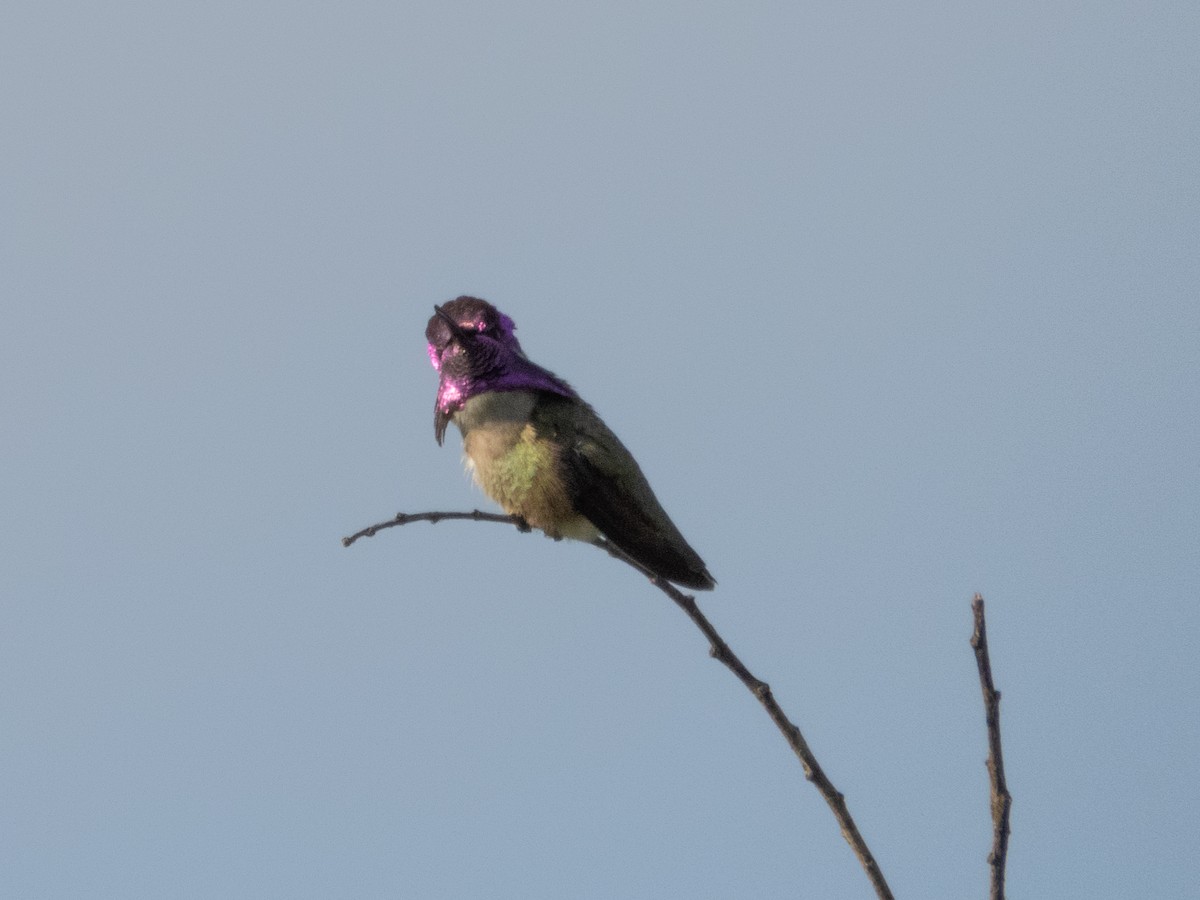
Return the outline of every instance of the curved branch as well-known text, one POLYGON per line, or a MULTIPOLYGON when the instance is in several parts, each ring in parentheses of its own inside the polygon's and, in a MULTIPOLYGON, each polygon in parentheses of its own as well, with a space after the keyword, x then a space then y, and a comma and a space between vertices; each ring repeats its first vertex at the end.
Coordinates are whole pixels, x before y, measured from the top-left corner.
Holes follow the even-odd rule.
POLYGON ((993 825, 993 846, 988 858, 991 873, 990 900, 1004 900, 1006 859, 1010 829, 1011 796, 1007 788, 1003 762, 1000 731, 999 706, 1001 695, 994 686, 988 649, 983 597, 977 593, 973 601, 974 630, 970 642, 975 653, 984 702, 989 751, 986 765, 990 776, 990 802, 993 825))
POLYGON ((775 699, 770 687, 751 673, 700 610, 693 596, 684 594, 666 580, 651 573, 608 541, 601 539, 595 543, 613 556, 627 563, 648 577, 652 583, 674 601, 694 623, 710 642, 710 655, 725 665, 760 702, 801 763, 806 779, 813 783, 831 809, 845 839, 855 854, 881 900, 890 900, 893 896, 879 867, 847 808, 843 794, 836 789, 824 772, 799 728, 789 720, 775 699))
MULTIPOLYGON (((814 784, 832 811, 844 837, 857 857, 880 900, 892 900, 893 896, 880 869, 847 808, 844 797, 832 784, 817 761, 799 728, 789 720, 775 699, 770 687, 751 673, 700 610, 694 597, 683 593, 669 582, 649 571, 610 542, 600 537, 593 544, 641 573, 680 607, 710 642, 710 655, 726 666, 760 702, 800 761, 806 778, 814 784)), ((381 530, 418 521, 438 522, 451 519, 463 519, 511 524, 523 531, 530 531, 528 524, 518 517, 475 511, 469 512, 430 512, 414 514, 399 513, 391 520, 367 527, 342 540, 343 546, 349 546, 360 537, 371 536, 381 530)))

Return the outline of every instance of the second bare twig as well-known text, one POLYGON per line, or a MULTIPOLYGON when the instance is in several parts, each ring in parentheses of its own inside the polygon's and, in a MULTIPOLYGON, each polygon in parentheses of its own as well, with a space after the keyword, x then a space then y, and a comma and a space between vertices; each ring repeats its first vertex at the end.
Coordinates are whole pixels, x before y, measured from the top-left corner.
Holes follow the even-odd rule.
POLYGON ((989 657, 983 597, 976 593, 972 604, 974 628, 970 642, 975 653, 984 702, 989 751, 987 765, 990 778, 990 802, 993 825, 993 846, 988 858, 991 873, 990 900, 1003 900, 1005 893, 1005 870, 1010 827, 1010 814, 1012 799, 1007 787, 1004 768, 1000 732, 999 706, 1001 695, 994 686, 989 657))

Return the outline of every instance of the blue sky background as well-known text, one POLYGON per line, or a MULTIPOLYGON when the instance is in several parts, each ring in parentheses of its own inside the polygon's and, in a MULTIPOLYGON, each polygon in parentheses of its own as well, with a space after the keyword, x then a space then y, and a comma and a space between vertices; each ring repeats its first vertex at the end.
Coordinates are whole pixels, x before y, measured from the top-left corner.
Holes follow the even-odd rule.
POLYGON ((872 893, 825 806, 764 714, 666 598, 596 550, 475 523, 408 526, 343 550, 340 536, 402 510, 492 508, 462 474, 457 433, 437 448, 423 328, 435 302, 477 292, 513 316, 530 357, 568 378, 634 450, 661 499, 721 583, 701 606, 804 730, 900 897, 986 897, 988 818, 983 715, 969 639, 972 592, 986 595, 1013 808, 1009 882, 1013 897, 1194 897, 1200 746, 1200 414, 1200 9, 1193 3, 602 3, 9 3, 0 12, 0 447, 0 894, 7 897, 860 898, 872 893))

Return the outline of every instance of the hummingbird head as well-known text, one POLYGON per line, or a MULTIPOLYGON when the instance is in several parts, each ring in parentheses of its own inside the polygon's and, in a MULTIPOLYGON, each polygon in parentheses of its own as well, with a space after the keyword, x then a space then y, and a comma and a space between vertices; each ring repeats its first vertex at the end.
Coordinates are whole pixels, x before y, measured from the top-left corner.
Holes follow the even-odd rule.
POLYGON ((563 380, 527 359, 515 335, 515 322, 479 297, 461 296, 441 306, 436 305, 426 328, 427 348, 431 363, 440 376, 435 412, 435 436, 440 446, 451 417, 472 397, 487 391, 543 390, 574 398, 576 394, 563 380))

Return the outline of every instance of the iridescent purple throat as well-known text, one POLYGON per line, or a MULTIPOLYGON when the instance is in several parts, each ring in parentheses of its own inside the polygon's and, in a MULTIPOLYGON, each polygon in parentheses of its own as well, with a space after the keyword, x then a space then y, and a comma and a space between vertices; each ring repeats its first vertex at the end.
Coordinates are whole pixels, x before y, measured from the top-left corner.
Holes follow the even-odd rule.
POLYGON ((489 391, 543 391, 574 399, 579 397, 566 382, 526 358, 509 330, 501 355, 484 373, 452 379, 443 372, 435 347, 430 343, 428 350, 432 366, 441 374, 437 397, 437 409, 447 415, 453 414, 470 398, 489 391))

